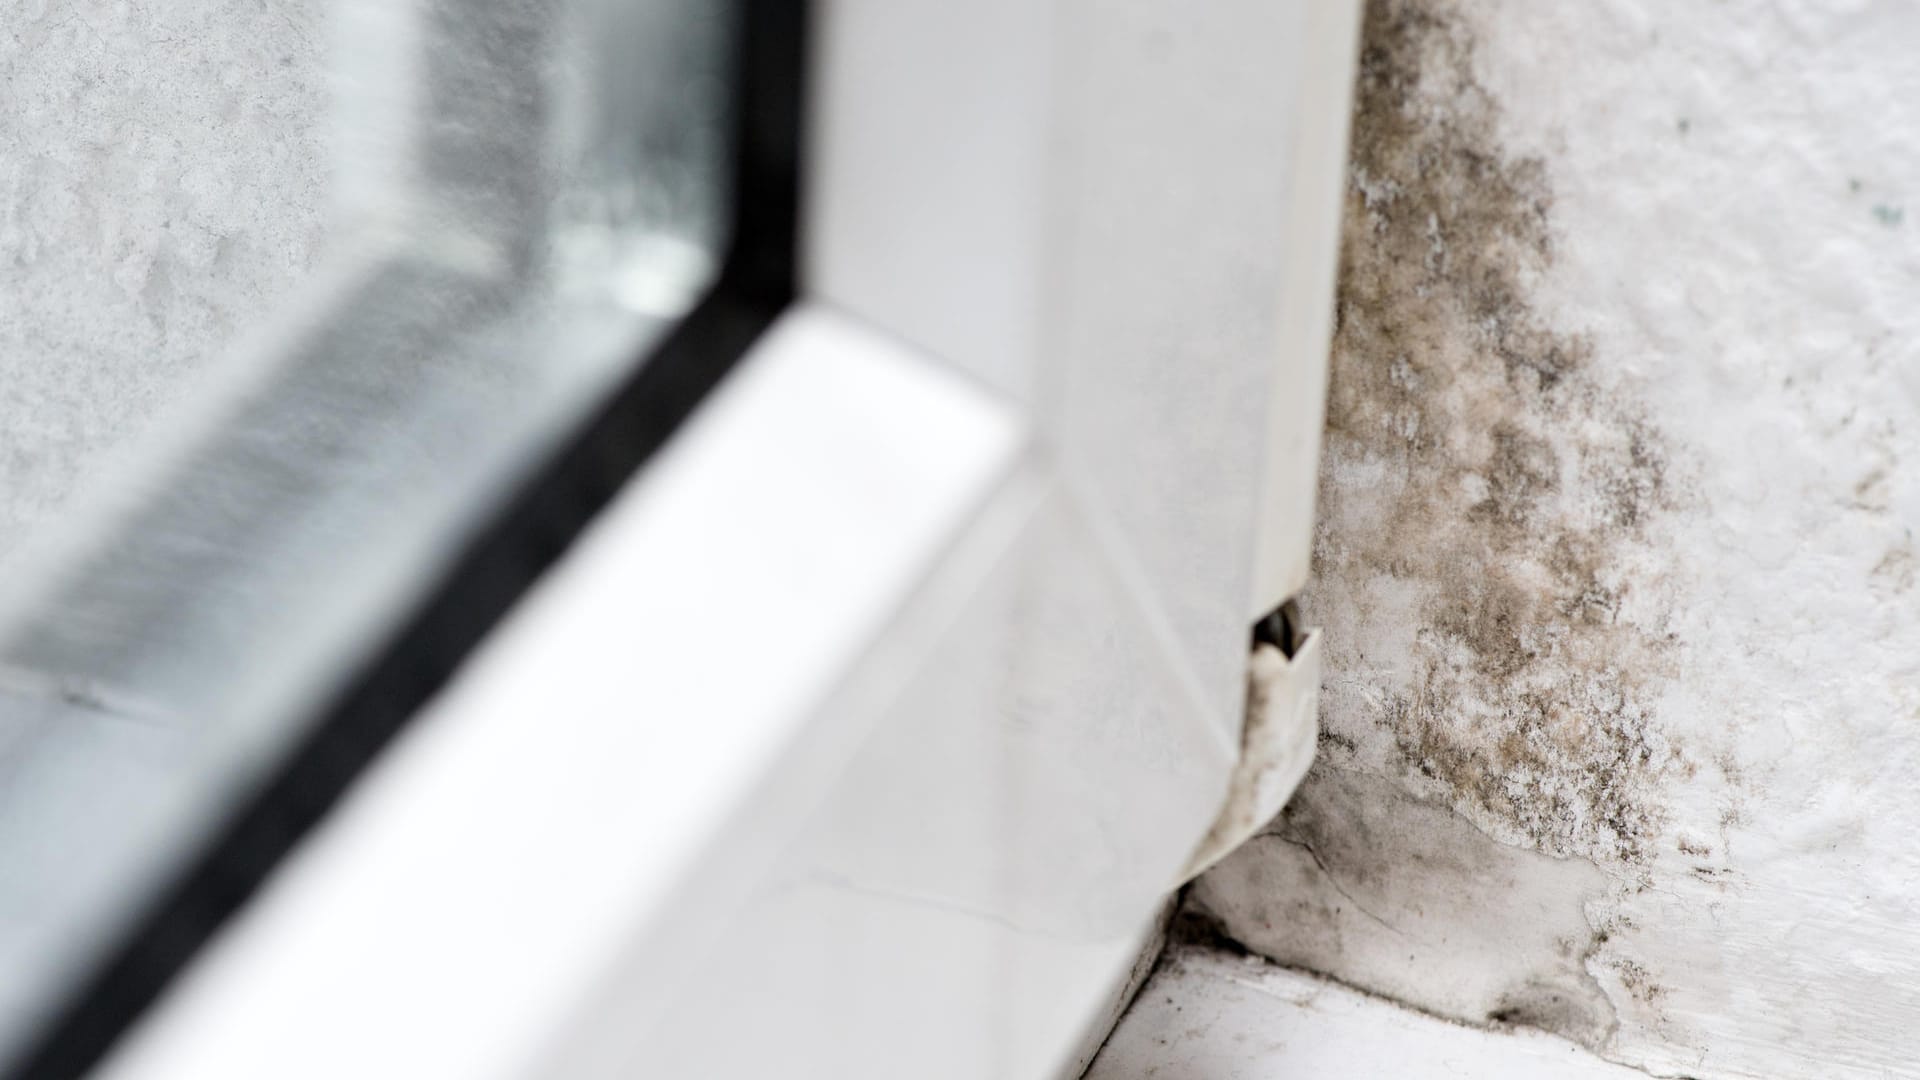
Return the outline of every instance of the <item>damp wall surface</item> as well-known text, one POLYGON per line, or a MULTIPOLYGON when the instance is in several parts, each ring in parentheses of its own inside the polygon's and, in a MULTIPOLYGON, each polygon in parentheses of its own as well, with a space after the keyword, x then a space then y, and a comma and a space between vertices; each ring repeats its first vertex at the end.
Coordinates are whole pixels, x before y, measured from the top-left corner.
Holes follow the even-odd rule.
POLYGON ((1364 30, 1309 616, 1327 632, 1318 764, 1286 812, 1191 891, 1188 910, 1247 948, 1453 1019, 1541 1028, 1662 1076, 1798 1078, 1920 1076, 1920 786, 1920 595, 1913 528, 1920 520, 1920 251, 1920 8, 1900 3, 1537 3, 1375 0, 1364 30))

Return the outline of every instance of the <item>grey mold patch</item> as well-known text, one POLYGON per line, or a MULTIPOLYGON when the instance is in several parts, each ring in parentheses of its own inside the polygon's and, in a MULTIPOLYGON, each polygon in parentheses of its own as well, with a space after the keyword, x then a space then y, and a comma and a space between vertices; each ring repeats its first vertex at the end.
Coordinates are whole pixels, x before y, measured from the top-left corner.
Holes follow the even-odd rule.
POLYGON ((1401 774, 1412 790, 1445 800, 1499 839, 1622 867, 1648 863, 1665 821, 1660 781, 1687 766, 1653 721, 1653 703, 1673 661, 1654 579, 1628 571, 1627 558, 1646 547, 1649 523, 1676 502, 1662 439, 1644 414, 1595 373, 1589 341, 1545 322, 1529 303, 1529 287, 1554 257, 1550 191, 1542 162, 1507 154, 1496 139, 1497 106, 1472 75, 1473 42, 1450 2, 1389 0, 1370 5, 1365 25, 1315 556, 1318 580, 1307 600, 1310 618, 1330 628, 1325 725, 1331 738, 1379 748, 1377 766, 1401 774))
POLYGON ((1284 815, 1193 886, 1191 908, 1248 949, 1464 1023, 1535 1026, 1601 1049, 1619 1026, 1607 989, 1649 1006, 1663 991, 1611 946, 1610 902, 1645 883, 1656 859, 1673 857, 1668 792, 1698 767, 1662 733, 1653 712, 1677 661, 1652 530, 1683 502, 1664 437, 1600 366, 1586 336, 1547 322, 1530 297, 1555 255, 1551 192, 1543 162, 1509 153, 1497 138, 1498 106, 1474 76, 1472 32, 1450 0, 1375 0, 1366 12, 1314 561, 1305 617, 1327 629, 1320 760, 1284 815))
POLYGON ((1325 766, 1316 770, 1278 819, 1197 882, 1188 895, 1189 911, 1235 942, 1279 963, 1332 974, 1343 981, 1440 1016, 1473 1024, 1532 1026, 1594 1046, 1603 1044, 1616 1028, 1613 1006, 1585 965, 1605 938, 1591 929, 1585 904, 1606 894, 1610 879, 1590 862, 1550 856, 1492 841, 1448 807, 1408 795, 1393 780, 1325 766))

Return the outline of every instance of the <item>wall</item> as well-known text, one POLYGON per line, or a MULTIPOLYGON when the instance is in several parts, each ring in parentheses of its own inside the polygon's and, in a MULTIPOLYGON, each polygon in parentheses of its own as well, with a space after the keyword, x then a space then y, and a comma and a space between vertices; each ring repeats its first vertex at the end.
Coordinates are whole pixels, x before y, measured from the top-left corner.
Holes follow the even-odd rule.
POLYGON ((1660 1075, 1786 1077, 1920 1075, 1908 1054, 1920 1008, 1920 794, 1920 617, 1915 540, 1920 490, 1902 465, 1920 453, 1920 352, 1911 184, 1920 173, 1919 8, 1891 2, 1539 3, 1380 0, 1366 18, 1310 617, 1328 630, 1319 762, 1287 812, 1193 889, 1190 908, 1246 947, 1454 1019, 1539 1027, 1660 1075))

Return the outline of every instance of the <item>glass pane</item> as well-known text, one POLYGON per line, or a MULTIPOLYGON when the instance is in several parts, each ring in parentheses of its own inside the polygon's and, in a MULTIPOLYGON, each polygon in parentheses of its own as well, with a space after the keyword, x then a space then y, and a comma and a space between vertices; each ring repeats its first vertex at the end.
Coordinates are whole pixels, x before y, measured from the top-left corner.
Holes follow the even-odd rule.
POLYGON ((20 0, 0 21, 0 297, 0 573, 34 532, 48 526, 126 442, 179 400, 187 382, 312 270, 321 246, 332 172, 325 143, 324 9, 318 0, 287 0, 265 5, 200 0, 149 5, 20 0))
POLYGON ((731 24, 724 5, 678 0, 175 0, 166 4, 27 0, 13 44, 0 43, 0 181, 6 189, 3 274, 23 301, 0 315, 6 382, 0 512, 0 978, 0 1054, 9 1053, 231 809, 279 761, 511 493, 691 306, 714 275, 728 201, 723 172, 731 24))

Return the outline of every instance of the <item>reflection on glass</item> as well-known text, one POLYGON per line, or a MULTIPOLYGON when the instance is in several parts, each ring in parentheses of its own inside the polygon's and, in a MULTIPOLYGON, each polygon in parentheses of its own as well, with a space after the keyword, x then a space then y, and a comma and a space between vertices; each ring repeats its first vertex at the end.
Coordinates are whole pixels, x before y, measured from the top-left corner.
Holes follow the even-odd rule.
POLYGON ((0 101, 0 275, 22 300, 0 315, 5 427, 0 432, 0 1052, 10 1053, 150 895, 281 755, 511 488, 690 305, 711 277, 722 231, 725 62, 732 28, 722 6, 685 0, 183 0, 147 5, 27 0, 20 38, 0 45, 0 73, 16 91, 0 101))

